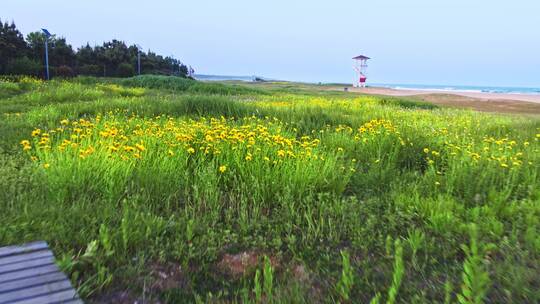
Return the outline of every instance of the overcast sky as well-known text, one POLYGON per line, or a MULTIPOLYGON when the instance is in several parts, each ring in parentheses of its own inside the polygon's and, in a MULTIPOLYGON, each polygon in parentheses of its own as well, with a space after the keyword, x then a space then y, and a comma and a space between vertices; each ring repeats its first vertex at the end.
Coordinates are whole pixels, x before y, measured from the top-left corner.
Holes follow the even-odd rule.
POLYGON ((349 82, 353 79, 352 56, 362 54, 372 57, 368 71, 368 82, 388 83, 535 86, 540 88, 540 0, 534 0, 384 0, 380 1, 346 0, 323 1, 313 0, 278 0, 264 1, 232 0, 154 1, 94 0, 81 1, 39 0, 1 0, 0 17, 4 22, 14 20, 23 34, 45 27, 53 33, 64 37, 76 48, 88 42, 92 45, 115 38, 140 45, 163 55, 171 55, 194 67, 197 73, 227 75, 255 75, 288 80, 335 82, 349 82))

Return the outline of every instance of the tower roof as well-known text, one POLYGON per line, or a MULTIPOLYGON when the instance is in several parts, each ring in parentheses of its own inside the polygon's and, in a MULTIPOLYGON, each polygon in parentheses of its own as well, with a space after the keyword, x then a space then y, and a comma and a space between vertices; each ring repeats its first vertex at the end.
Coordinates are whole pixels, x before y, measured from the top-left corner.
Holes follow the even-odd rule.
POLYGON ((371 58, 364 55, 361 55, 354 57, 351 59, 360 60, 364 60, 371 59, 371 58))

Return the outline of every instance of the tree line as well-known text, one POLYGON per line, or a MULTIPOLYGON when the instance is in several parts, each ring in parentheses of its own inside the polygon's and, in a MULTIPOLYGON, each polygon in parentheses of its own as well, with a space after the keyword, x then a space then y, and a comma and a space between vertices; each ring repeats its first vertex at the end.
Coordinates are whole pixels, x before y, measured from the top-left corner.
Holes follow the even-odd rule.
MULTIPOLYGON (((137 74, 137 55, 140 51, 141 73, 146 74, 175 75, 185 77, 193 71, 179 60, 168 56, 162 56, 150 51, 144 52, 135 45, 128 46, 125 42, 115 39, 93 47, 87 44, 75 50, 67 42, 65 38, 53 35, 48 38, 49 65, 51 77, 72 77, 78 75, 83 75, 101 77, 129 77, 137 74)), ((45 41, 46 37, 43 33, 38 31, 29 33, 26 37, 17 29, 14 22, 9 23, 0 21, 0 74, 7 75, 28 75, 38 77, 44 77, 45 71, 45 41)))

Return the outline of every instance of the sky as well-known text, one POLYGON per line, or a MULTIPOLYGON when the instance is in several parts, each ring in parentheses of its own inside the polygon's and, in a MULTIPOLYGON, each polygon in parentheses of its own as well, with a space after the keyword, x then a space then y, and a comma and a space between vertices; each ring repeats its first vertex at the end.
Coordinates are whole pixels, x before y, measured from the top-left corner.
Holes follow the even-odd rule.
POLYGON ((361 54, 369 55, 368 82, 381 83, 540 87, 540 0, 381 0, 377 1, 353 0, 278 0, 264 1, 242 0, 200 0, 190 1, 154 0, 150 1, 98 0, 65 1, 55 0, 0 0, 0 20, 14 21, 23 34, 45 27, 52 33, 65 37, 74 48, 88 43, 95 45, 116 38, 130 44, 135 43, 163 55, 172 55, 195 69, 196 73, 220 75, 257 75, 275 79, 315 82, 351 82, 354 76, 352 57, 361 54))

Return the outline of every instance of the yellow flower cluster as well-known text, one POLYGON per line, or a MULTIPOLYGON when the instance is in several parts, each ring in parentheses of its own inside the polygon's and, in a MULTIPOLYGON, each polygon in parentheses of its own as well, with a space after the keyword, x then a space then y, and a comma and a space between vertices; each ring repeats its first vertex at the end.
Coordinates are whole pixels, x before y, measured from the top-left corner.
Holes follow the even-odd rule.
POLYGON ((396 128, 389 120, 381 119, 375 119, 365 123, 359 128, 358 127, 358 131, 360 134, 367 133, 379 133, 377 134, 384 133, 395 133, 399 134, 399 133, 396 128))
POLYGON ((137 87, 131 88, 125 87, 114 84, 100 84, 96 86, 104 92, 109 92, 115 95, 139 97, 144 95, 146 89, 137 87))
POLYGON ((327 96, 323 97, 306 96, 295 94, 274 94, 260 97, 253 104, 259 107, 290 108, 311 108, 315 107, 320 108, 332 108, 338 110, 346 110, 362 108, 366 106, 374 105, 378 104, 378 99, 373 97, 365 96, 351 98, 331 97, 327 96))
MULTIPOLYGON (((396 135, 402 141, 403 141, 400 136, 400 133, 391 121, 383 119, 374 119, 362 124, 359 128, 355 129, 347 125, 339 125, 334 127, 327 125, 325 129, 319 130, 318 133, 341 133, 349 135, 354 135, 354 140, 366 142, 370 139, 378 135, 388 135, 392 134, 396 135)), ((314 129, 311 133, 316 133, 314 129)))
MULTIPOLYGON (((177 155, 210 157, 219 155, 224 152, 237 154, 241 160, 249 162, 259 160, 276 164, 285 158, 302 159, 319 159, 314 150, 321 142, 308 136, 297 138, 284 132, 284 124, 275 119, 260 119, 253 117, 245 118, 238 121, 227 119, 202 118, 197 120, 158 116, 149 119, 118 112, 111 112, 104 116, 98 115, 93 120, 80 119, 75 121, 61 120, 59 128, 50 131, 53 137, 38 128, 32 132, 33 144, 28 140, 20 142, 26 152, 36 146, 36 153, 31 156, 41 159, 47 154, 67 153, 84 159, 96 154, 110 158, 124 160, 142 159, 147 156, 156 157, 173 157, 177 155)), ((221 173, 226 169, 220 168, 221 173)))
POLYGON ((384 119, 374 119, 365 123, 357 129, 357 134, 353 137, 357 141, 361 141, 364 143, 374 139, 379 136, 394 136, 397 141, 403 146, 406 144, 406 140, 402 137, 399 131, 396 127, 391 121, 384 119))
MULTIPOLYGON (((527 150, 529 150, 530 142, 526 141, 518 142, 507 137, 497 138, 485 136, 480 143, 468 141, 463 142, 459 137, 455 136, 456 142, 444 141, 444 149, 447 153, 447 157, 463 157, 468 160, 473 164, 477 164, 484 161, 490 163, 494 163, 503 168, 509 168, 518 167, 524 164, 532 165, 534 163, 526 158, 527 150)), ((440 156, 440 152, 432 151, 427 147, 423 149, 427 155, 426 159, 430 164, 434 164, 434 159, 440 156)), ((534 153, 539 153, 535 149, 534 153)), ((437 133, 441 133, 440 129, 437 133)))

